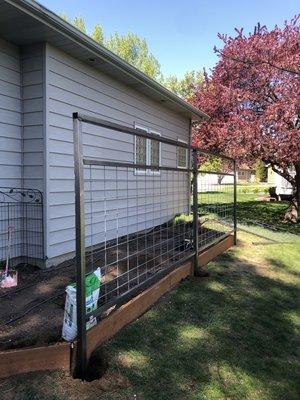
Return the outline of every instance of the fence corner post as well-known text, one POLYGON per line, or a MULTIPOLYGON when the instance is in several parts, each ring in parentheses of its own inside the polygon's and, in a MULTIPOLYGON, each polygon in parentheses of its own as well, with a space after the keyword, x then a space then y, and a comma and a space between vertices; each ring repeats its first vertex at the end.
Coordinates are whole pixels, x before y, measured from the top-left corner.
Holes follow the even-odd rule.
POLYGON ((234 245, 237 245, 237 176, 236 178, 237 171, 236 164, 236 160, 233 161, 234 171, 234 202, 233 215, 233 219, 234 237, 234 245))
POLYGON ((198 159, 197 150, 193 149, 192 152, 192 159, 193 189, 193 245, 195 254, 194 255, 194 273, 196 276, 199 272, 199 267, 198 252, 199 242, 198 219, 198 159))
POLYGON ((76 230, 76 292, 77 314, 77 333, 76 376, 77 377, 85 381, 86 375, 87 362, 86 341, 86 304, 85 281, 86 270, 85 247, 85 226, 84 215, 85 211, 84 196, 84 179, 83 156, 82 133, 82 126, 77 113, 73 113, 73 120, 74 148, 74 163, 75 185, 75 208, 76 230))

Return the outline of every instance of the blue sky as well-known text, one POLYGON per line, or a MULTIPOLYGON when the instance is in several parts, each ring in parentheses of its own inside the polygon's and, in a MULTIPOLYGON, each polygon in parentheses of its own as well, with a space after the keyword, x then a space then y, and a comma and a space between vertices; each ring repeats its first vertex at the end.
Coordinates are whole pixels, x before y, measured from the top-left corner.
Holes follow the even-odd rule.
POLYGON ((221 44, 217 37, 217 32, 230 34, 234 33, 234 27, 244 27, 245 32, 250 32, 258 21, 272 28, 275 24, 282 25, 286 19, 290 19, 296 14, 300 12, 300 0, 150 0, 38 0, 44 5, 56 13, 64 12, 71 17, 82 15, 85 19, 89 31, 97 23, 103 25, 105 36, 117 30, 120 34, 131 31, 146 39, 150 49, 160 62, 163 74, 174 74, 180 77, 187 71, 193 69, 211 68, 216 63, 217 58, 213 51, 213 46, 221 44))

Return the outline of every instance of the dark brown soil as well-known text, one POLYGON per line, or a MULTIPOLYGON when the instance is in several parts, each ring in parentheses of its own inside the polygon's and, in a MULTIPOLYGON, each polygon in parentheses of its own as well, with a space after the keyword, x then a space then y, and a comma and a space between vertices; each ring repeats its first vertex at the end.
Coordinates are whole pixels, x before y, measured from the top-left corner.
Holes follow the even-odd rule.
POLYGON ((30 346, 38 344, 47 344, 60 340, 64 308, 64 302, 65 296, 63 295, 65 287, 75 279, 74 266, 71 266, 57 270, 40 270, 30 266, 23 265, 18 267, 19 274, 18 291, 13 288, 0 291, 0 296, 7 294, 5 298, 0 298, 0 350, 30 346), (61 296, 39 305, 43 301, 61 293, 61 296), (4 324, 15 318, 20 316, 24 316, 12 323, 4 324))
MULTIPOLYGON (((71 260, 51 269, 41 270, 32 266, 22 265, 18 266, 19 276, 18 288, 0 289, 0 350, 47 344, 61 341, 61 334, 63 318, 66 286, 75 281, 75 271, 74 262, 71 260)), ((109 248, 100 247, 93 249, 93 254, 89 253, 87 260, 88 268, 101 266, 111 264, 102 273, 104 273, 98 306, 140 284, 159 270, 163 269, 171 263, 185 256, 191 250, 186 248, 185 238, 190 237, 191 226, 187 224, 184 229, 180 226, 161 229, 156 229, 131 235, 130 246, 121 237, 116 245, 116 241, 109 242, 109 248), (154 247, 152 246, 163 241, 163 246, 154 247), (166 238, 171 238, 171 243, 167 243, 166 238), (128 254, 133 256, 126 260, 128 254), (172 240, 172 235, 177 238, 172 240)))

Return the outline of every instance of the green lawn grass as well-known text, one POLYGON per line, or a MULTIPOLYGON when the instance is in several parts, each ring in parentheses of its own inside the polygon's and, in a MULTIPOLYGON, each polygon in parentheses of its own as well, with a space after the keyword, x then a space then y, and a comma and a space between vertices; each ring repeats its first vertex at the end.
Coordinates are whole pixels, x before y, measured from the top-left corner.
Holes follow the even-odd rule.
POLYGON ((300 391, 299 335, 300 319, 300 239, 293 235, 270 232, 260 228, 260 237, 241 232, 239 246, 231 249, 206 267, 211 277, 201 280, 187 280, 183 282, 142 317, 123 330, 101 350, 108 363, 108 370, 102 380, 83 384, 68 377, 63 373, 33 374, 0 382, 1 399, 28 400, 96 399, 105 400, 276 400, 298 400, 300 391))
MULTIPOLYGON (((300 221, 296 224, 283 222, 285 211, 288 207, 289 203, 284 201, 272 202, 259 200, 260 194, 256 193, 242 193, 241 191, 237 191, 237 216, 238 222, 244 225, 251 225, 262 224, 266 226, 280 231, 284 231, 300 235, 300 221)), ((199 193, 198 197, 200 213, 205 214, 206 211, 213 212, 217 214, 222 212, 224 204, 232 204, 233 200, 233 194, 231 186, 230 188, 225 188, 221 191, 208 193, 210 192, 199 193)), ((248 188, 252 188, 250 184, 248 188)))

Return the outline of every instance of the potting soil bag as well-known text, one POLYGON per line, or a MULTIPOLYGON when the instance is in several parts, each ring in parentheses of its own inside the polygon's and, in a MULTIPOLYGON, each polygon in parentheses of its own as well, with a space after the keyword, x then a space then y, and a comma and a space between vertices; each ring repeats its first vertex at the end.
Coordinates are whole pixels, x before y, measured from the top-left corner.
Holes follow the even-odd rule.
MULTIPOLYGON (((64 316, 62 332, 62 337, 67 341, 72 341, 76 338, 77 334, 77 320, 76 297, 76 285, 75 283, 66 287, 66 296, 64 316)), ((96 309, 99 296, 101 281, 101 271, 99 267, 95 271, 87 275, 85 280, 86 300, 86 314, 96 309)), ((96 317, 90 317, 90 320, 86 324, 86 328, 87 330, 97 324, 97 320, 96 317)))

